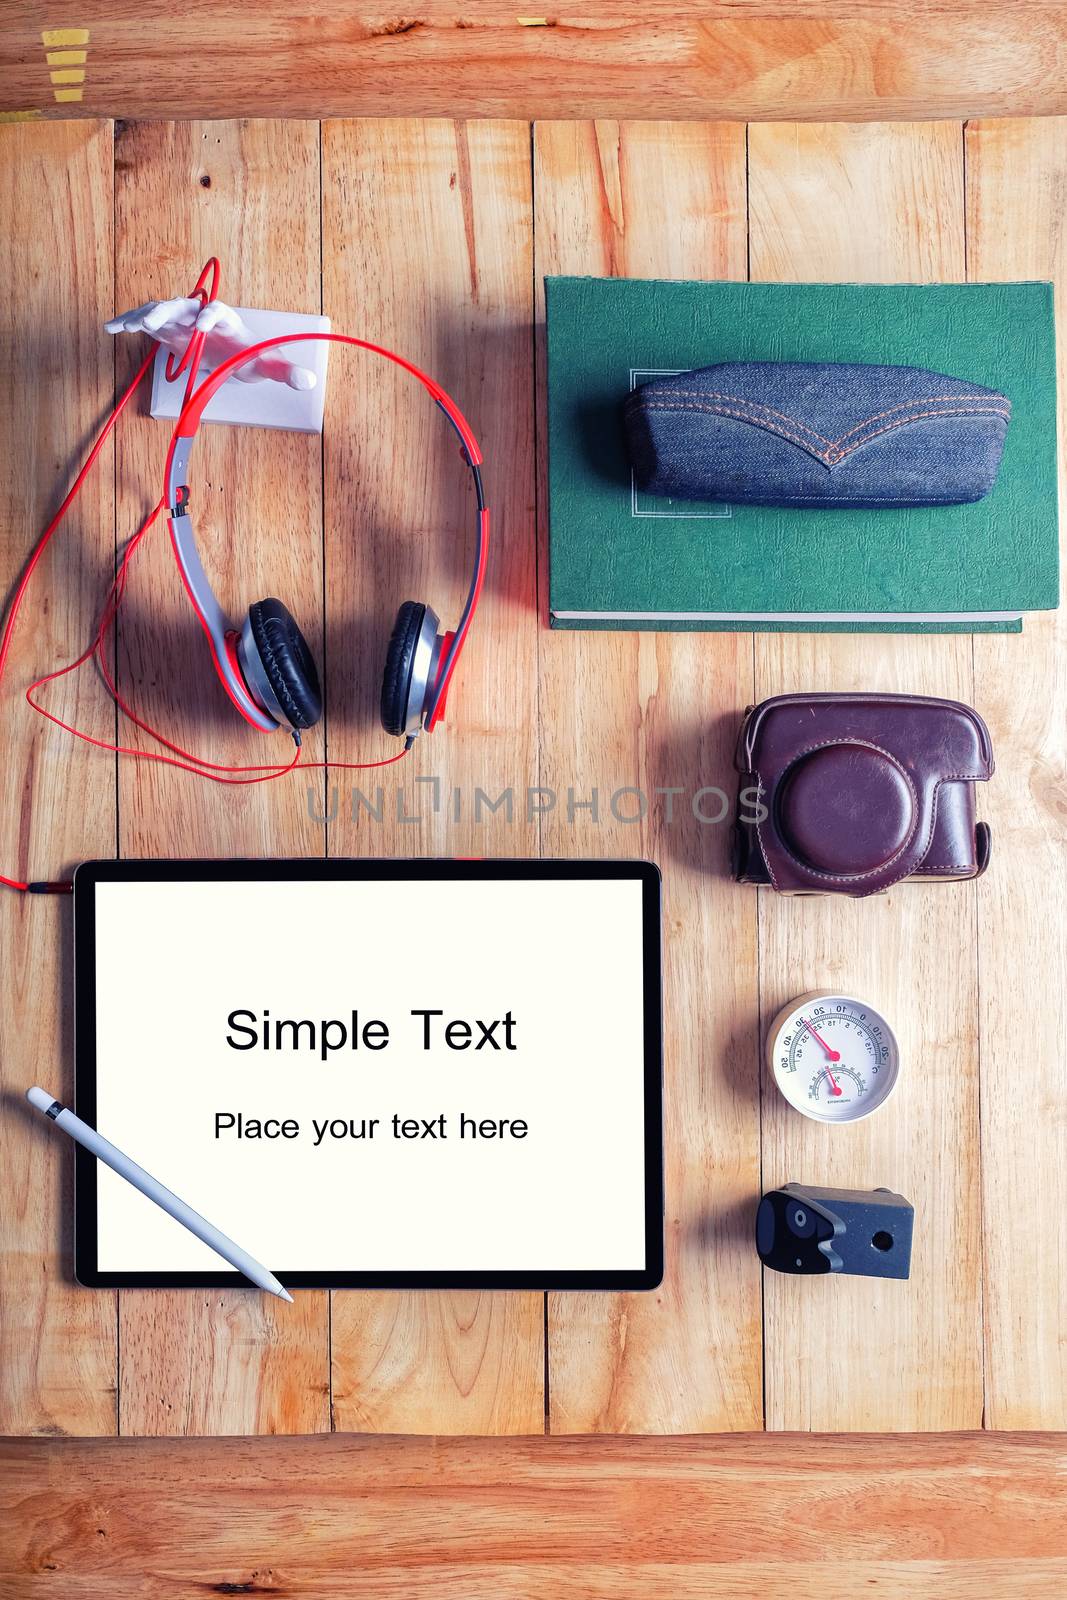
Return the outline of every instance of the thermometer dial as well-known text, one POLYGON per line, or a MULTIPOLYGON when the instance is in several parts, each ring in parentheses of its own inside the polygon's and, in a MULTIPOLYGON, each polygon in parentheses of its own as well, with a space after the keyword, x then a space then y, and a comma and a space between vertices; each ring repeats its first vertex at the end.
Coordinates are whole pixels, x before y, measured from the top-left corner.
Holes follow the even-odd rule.
POLYGON ((768 1035, 768 1061, 778 1089, 795 1109, 818 1122, 835 1123, 856 1121, 870 1114, 887 1100, 896 1084, 900 1066, 898 1043, 888 1023, 874 1007, 852 996, 812 993, 791 1001, 775 1018, 768 1035))

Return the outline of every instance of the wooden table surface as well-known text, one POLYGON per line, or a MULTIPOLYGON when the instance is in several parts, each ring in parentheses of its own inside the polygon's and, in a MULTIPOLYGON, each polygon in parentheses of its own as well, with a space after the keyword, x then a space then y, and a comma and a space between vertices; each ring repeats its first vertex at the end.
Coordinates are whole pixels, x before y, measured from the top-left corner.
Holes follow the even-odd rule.
MULTIPOLYGON (((535 1433, 1067 1428, 1067 1134, 1065 938, 1067 693, 1063 622, 1035 617, 1021 637, 558 634, 546 630, 540 279, 551 272, 781 280, 1067 279, 1067 121, 847 125, 519 122, 30 123, 0 128, 0 230, 8 245, 0 289, 0 566, 8 586, 135 356, 100 332, 111 312, 190 285, 207 254, 221 255, 225 299, 330 314, 337 328, 381 338, 429 368, 461 401, 487 445, 497 532, 488 595, 446 726, 382 783, 383 821, 352 805, 351 774, 231 790, 77 744, 27 710, 20 688, 85 643, 117 550, 157 495, 165 430, 142 413, 125 419, 40 577, 11 659, 0 784, 0 870, 50 877, 90 854, 626 854, 659 860, 666 886, 667 1275, 647 1296, 301 1293, 292 1307, 247 1293, 87 1292, 70 1282, 70 1150, 19 1104, 35 1079, 71 1092, 69 903, 6 894, 0 903, 0 1164, 0 1432, 29 1434, 370 1432, 535 1433), (745 704, 780 691, 863 688, 948 695, 974 704, 991 724, 998 774, 978 795, 995 840, 991 871, 977 885, 902 887, 875 901, 783 900, 729 882, 726 833, 658 800, 642 823, 622 824, 603 802, 617 787, 732 787, 731 746, 745 704), (866 1124, 829 1131, 796 1116, 759 1080, 761 1028, 788 996, 828 983, 869 993, 897 1025, 908 1067, 892 1107, 866 1124), (764 1277, 750 1243, 758 1193, 789 1179, 902 1190, 917 1208, 911 1282, 764 1277), (562 797, 551 814, 475 820, 427 803, 432 775, 446 795, 544 784, 562 797)), ((327 664, 328 720, 307 742, 308 759, 381 754, 374 712, 382 648, 398 595, 424 596, 453 616, 461 592, 469 531, 462 472, 422 399, 378 365, 333 357, 325 440, 211 430, 197 465, 205 556, 234 615, 260 594, 279 593, 306 623, 327 664)), ((264 747, 237 724, 214 679, 159 526, 139 556, 120 632, 120 681, 151 717, 217 761, 255 760, 264 747)), ((100 738, 115 736, 112 703, 86 673, 52 688, 49 705, 100 738)))
POLYGON ((0 1592, 6 1600, 199 1600, 205 1596, 262 1596, 266 1600, 647 1600, 929 1600, 1059 1600, 1067 1590, 1067 1447, 1062 1436, 949 1434, 928 1436, 461 1439, 380 1438, 0 1441, 0 1592))
POLYGON ((1067 109, 1067 20, 1061 0, 809 0, 791 6, 772 0, 609 0, 526 15, 490 0, 422 0, 414 12, 391 13, 355 0, 318 0, 313 9, 299 0, 217 0, 197 6, 195 36, 175 27, 168 0, 80 0, 74 13, 45 9, 35 0, 5 0, 0 47, 0 111, 22 116, 220 117, 453 116, 859 119, 1061 114, 1067 109), (45 42, 85 45, 83 76, 51 81, 45 42), (76 23, 74 40, 42 40, 59 22, 76 23))

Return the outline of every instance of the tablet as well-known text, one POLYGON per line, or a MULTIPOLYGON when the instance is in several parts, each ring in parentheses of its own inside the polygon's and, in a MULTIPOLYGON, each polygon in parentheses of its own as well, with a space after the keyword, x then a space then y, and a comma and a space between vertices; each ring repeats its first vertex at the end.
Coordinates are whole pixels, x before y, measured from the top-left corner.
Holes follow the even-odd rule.
MULTIPOLYGON (((663 1264, 660 880, 651 863, 506 860, 87 862, 74 875, 77 1113, 292 1287, 648 1290, 660 1282, 663 1264)), ((75 1271, 80 1283, 102 1287, 222 1287, 246 1280, 110 1169, 76 1150, 75 1271)))

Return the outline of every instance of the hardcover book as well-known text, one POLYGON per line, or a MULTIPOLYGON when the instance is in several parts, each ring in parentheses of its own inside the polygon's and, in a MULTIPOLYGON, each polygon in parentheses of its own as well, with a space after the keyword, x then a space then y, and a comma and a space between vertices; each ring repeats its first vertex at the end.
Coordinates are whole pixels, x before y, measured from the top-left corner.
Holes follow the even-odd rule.
POLYGON ((1056 362, 1052 284, 802 285, 548 277, 546 284, 548 371, 550 619, 552 627, 719 631, 1019 631, 1022 613, 1058 605, 1056 362), (1009 398, 1013 414, 993 491, 974 504, 916 508, 811 510, 666 499, 638 490, 627 457, 621 414, 627 393, 647 380, 724 361, 840 362, 924 367, 997 390, 1009 398))

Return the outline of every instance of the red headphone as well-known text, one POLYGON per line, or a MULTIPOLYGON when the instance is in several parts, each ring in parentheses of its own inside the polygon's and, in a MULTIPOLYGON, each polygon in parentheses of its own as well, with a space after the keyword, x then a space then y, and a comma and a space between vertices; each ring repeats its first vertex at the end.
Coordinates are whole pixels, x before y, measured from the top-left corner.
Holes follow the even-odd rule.
MULTIPOLYGON (((399 754, 371 762, 329 762, 338 768, 388 765, 409 749, 421 730, 431 730, 444 716, 448 689, 482 592, 488 550, 489 520, 481 475, 482 455, 469 423, 451 397, 430 377, 398 354, 362 339, 336 333, 298 333, 266 339, 234 354, 197 385, 205 335, 195 331, 180 361, 167 360, 168 380, 188 372, 184 398, 167 453, 164 493, 126 548, 91 644, 74 661, 35 680, 25 692, 31 707, 83 742, 142 760, 163 762, 225 784, 261 782, 293 772, 300 761, 300 736, 322 716, 322 694, 315 660, 296 622, 282 602, 271 597, 254 603, 240 629, 229 627, 199 558, 189 512, 188 460, 207 403, 234 371, 266 350, 313 339, 352 346, 393 362, 419 381, 454 428, 473 479, 476 503, 476 552, 469 590, 456 629, 444 632, 431 606, 410 600, 400 606, 388 645, 381 689, 381 720, 386 732, 406 740, 399 754), (288 764, 231 766, 204 760, 170 741, 136 714, 119 692, 108 664, 106 642, 126 586, 130 561, 164 506, 169 511, 172 543, 182 581, 208 639, 216 669, 232 703, 249 724, 264 731, 288 728, 298 748, 288 764), (78 669, 93 659, 121 712, 173 754, 111 744, 82 731, 48 710, 35 696, 48 682, 78 669)), ((66 496, 34 547, 16 588, 0 640, 0 675, 2 679, 22 602, 40 559, 81 488, 118 419, 155 360, 158 344, 153 344, 101 430, 66 496)), ((212 257, 191 292, 204 303, 216 295, 220 264, 212 257)), ((28 892, 68 892, 70 882, 27 882, 0 874, 0 884, 28 892)))
POLYGON ((255 601, 239 630, 229 627, 198 556, 189 509, 188 462, 206 405, 235 370, 264 351, 315 339, 346 344, 388 359, 418 379, 454 428, 473 477, 477 510, 476 556, 466 601, 456 630, 442 633, 438 615, 429 605, 409 600, 400 606, 387 649, 381 689, 381 721, 386 732, 412 742, 424 728, 429 732, 443 716, 449 683, 466 639, 484 580, 489 520, 480 469, 483 458, 471 428, 456 404, 434 380, 399 355, 364 340, 338 333, 296 333, 263 340, 227 359, 186 396, 170 443, 165 470, 164 501, 169 510, 172 543, 185 588, 208 639, 217 672, 234 706, 249 723, 265 732, 288 727, 299 745, 301 732, 318 722, 322 714, 321 687, 313 656, 293 616, 278 598, 255 601))

